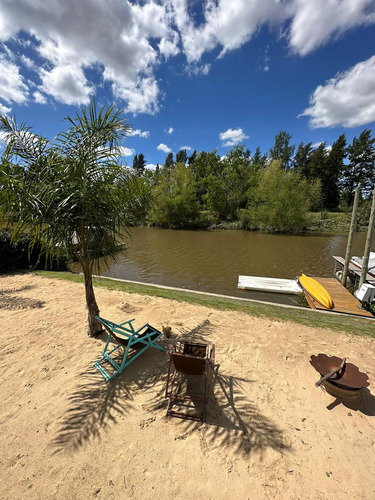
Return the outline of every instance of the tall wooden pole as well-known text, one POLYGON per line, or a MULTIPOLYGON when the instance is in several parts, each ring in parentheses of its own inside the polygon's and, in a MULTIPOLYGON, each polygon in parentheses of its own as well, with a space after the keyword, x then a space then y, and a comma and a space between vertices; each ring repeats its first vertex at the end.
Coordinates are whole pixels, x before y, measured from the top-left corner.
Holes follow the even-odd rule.
POLYGON ((359 289, 366 280, 366 277, 368 268, 369 254, 370 254, 372 238, 374 230, 375 218, 375 188, 373 194, 372 204, 370 216, 368 229, 363 259, 362 266, 362 270, 359 285, 359 289))
POLYGON ((343 271, 342 280, 342 284, 346 287, 347 276, 348 274, 349 264, 351 256, 351 251, 356 222, 356 217, 358 206, 359 200, 360 188, 358 185, 355 192, 354 202, 353 205, 351 221, 348 239, 345 258, 345 262, 343 271))

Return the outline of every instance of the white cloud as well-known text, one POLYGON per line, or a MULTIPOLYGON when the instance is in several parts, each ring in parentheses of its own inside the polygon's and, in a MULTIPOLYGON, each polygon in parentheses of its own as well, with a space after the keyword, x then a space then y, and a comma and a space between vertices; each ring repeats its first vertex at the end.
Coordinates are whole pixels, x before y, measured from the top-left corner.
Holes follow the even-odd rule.
POLYGON ((138 78, 136 82, 126 87, 114 82, 112 86, 113 93, 115 96, 127 101, 126 111, 127 111, 135 115, 139 113, 143 113, 154 114, 159 111, 158 99, 159 89, 156 80, 153 76, 146 78, 138 78))
POLYGON ((239 128, 235 129, 228 129, 227 131, 220 133, 219 137, 222 142, 222 146, 233 146, 249 138, 248 136, 244 134, 242 128, 239 128))
POLYGON ((3 54, 0 54, 0 95, 2 99, 9 103, 12 102, 22 104, 26 102, 28 97, 28 88, 20 74, 18 66, 7 60, 3 54))
POLYGON ((269 51, 270 45, 268 44, 260 56, 262 60, 261 61, 259 66, 259 70, 262 71, 266 72, 269 71, 270 67, 269 62, 270 64, 270 60, 269 51))
POLYGON ((175 12, 175 21, 180 33, 185 54, 189 63, 199 62, 204 53, 213 50, 218 46, 222 47, 220 56, 231 50, 238 48, 249 40, 263 24, 281 23, 286 19, 288 11, 282 2, 271 0, 233 0, 207 1, 204 8, 205 23, 196 28, 188 13, 188 0, 169 0, 175 12))
POLYGON ((21 55, 21 60, 24 65, 28 68, 30 69, 34 69, 35 67, 35 63, 28 57, 24 55, 21 55))
POLYGON ((38 91, 35 91, 33 94, 34 100, 36 103, 45 104, 47 101, 46 97, 38 91))
MULTIPOLYGON (((186 57, 189 73, 193 75, 207 75, 213 61, 201 61, 205 54, 217 49, 220 57, 246 43, 265 25, 280 29, 288 21, 286 40, 293 51, 303 56, 354 27, 375 23, 375 1, 370 0, 206 0, 203 4, 202 22, 197 23, 191 14, 192 3, 187 0, 145 0, 141 2, 118 0, 90 0, 89 10, 85 2, 74 0, 51 0, 47 2, 24 0, 1 1, 0 18, 0 42, 10 40, 18 44, 23 69, 33 69, 34 79, 39 73, 43 80, 41 90, 47 92, 57 100, 68 104, 88 102, 89 95, 94 89, 93 82, 87 80, 88 70, 96 71, 104 82, 109 83, 115 97, 124 100, 127 112, 156 114, 160 108, 161 93, 154 71, 160 63, 183 52, 186 57), (35 50, 41 59, 32 61, 29 57, 35 50), (67 85, 61 84, 58 75, 67 85), (27 48, 27 55, 20 53, 27 48)), ((0 64, 0 94, 6 102, 26 103, 29 98, 28 89, 9 49, 4 44, 0 64)), ((266 72, 270 66, 265 60, 263 68, 266 72)), ((39 80, 30 83, 30 87, 39 85, 39 80)))
POLYGON ((206 76, 209 72, 211 68, 211 64, 207 63, 205 64, 191 63, 186 68, 189 75, 191 75, 198 76, 202 74, 206 76))
MULTIPOLYGON (((312 148, 315 149, 319 147, 319 146, 325 142, 321 141, 319 142, 315 142, 317 143, 312 144, 312 148)), ((332 146, 330 145, 326 145, 325 148, 324 148, 326 152, 329 152, 332 148, 332 146)))
POLYGON ((146 163, 145 168, 149 170, 155 171, 157 166, 156 164, 147 164, 146 163))
POLYGON ((292 0, 290 3, 294 15, 291 25, 289 36, 289 42, 292 49, 303 56, 316 49, 320 46, 328 42, 332 37, 336 37, 342 34, 349 29, 361 25, 371 24, 375 22, 375 5, 373 0, 315 0, 311 1, 301 0, 292 0))
POLYGON ((375 120, 375 55, 369 59, 357 64, 346 72, 338 74, 323 85, 318 85, 310 99, 310 105, 300 116, 310 116, 310 124, 313 128, 338 126, 351 127, 359 126, 367 124, 375 120))
POLYGON ((166 145, 162 143, 161 143, 157 146, 157 150, 162 151, 166 153, 168 153, 172 152, 172 149, 170 148, 166 145))
POLYGON ((93 91, 93 88, 89 86, 86 78, 81 68, 70 65, 64 66, 57 66, 50 71, 41 70, 42 86, 40 87, 42 91, 53 96, 56 100, 66 104, 88 104, 90 100, 90 95, 93 91))
MULTIPOLYGON (((207 0, 203 11, 204 22, 197 27, 189 14, 189 0, 169 0, 175 16, 175 23, 179 30, 185 55, 189 64, 199 62, 204 54, 213 50, 217 47, 221 48, 220 57, 230 51, 238 48, 251 39, 261 27, 267 24, 278 28, 283 26, 286 21, 290 22, 287 39, 292 50, 303 56, 354 27, 375 23, 375 5, 374 0, 254 0, 207 0)), ((266 63, 265 68, 270 66, 266 63)))
POLYGON ((160 52, 165 58, 167 60, 171 57, 175 56, 180 53, 179 44, 179 35, 175 32, 168 38, 162 38, 159 43, 158 46, 160 52))
POLYGON ((173 127, 169 127, 169 128, 167 132, 168 134, 172 134, 174 130, 173 127))
POLYGON ((182 146, 181 145, 180 150, 190 151, 194 151, 192 150, 194 149, 189 146, 182 146))
POLYGON ((131 148, 128 148, 123 146, 121 147, 120 148, 120 152, 121 156, 125 157, 129 157, 134 155, 135 154, 135 150, 131 148))
MULTIPOLYGON (((9 108, 4 105, 0 103, 0 116, 3 115, 7 115, 11 112, 11 108, 9 108)), ((0 136, 0 140, 1 142, 1 138, 0 136)))
MULTIPOLYGON (((33 42, 33 47, 44 60, 38 69, 48 68, 49 77, 45 72, 43 87, 60 102, 71 103, 85 103, 93 85, 85 79, 83 71, 88 68, 96 69, 112 85, 116 96, 126 101, 126 111, 133 113, 155 113, 158 109, 159 90, 153 71, 160 55, 151 42, 150 37, 174 39, 173 30, 169 25, 171 21, 166 8, 151 1, 141 7, 122 0, 91 0, 89 10, 85 3, 74 0, 50 0, 43 4, 26 0, 13 0, 1 4, 0 17, 0 41, 6 41, 12 38, 22 40, 20 33, 32 34, 38 43, 33 42), (70 64, 79 78, 78 82, 84 85, 80 93, 69 77, 68 68, 70 64), (53 77, 61 73, 68 81, 68 90, 53 77)), ((27 60, 22 60, 27 65, 27 60)))
POLYGON ((156 38, 166 37, 171 33, 171 29, 169 25, 171 20, 164 6, 157 4, 152 0, 142 5, 134 5, 132 9, 134 17, 143 33, 145 33, 149 36, 156 38))
POLYGON ((149 131, 142 131, 139 129, 135 129, 134 131, 133 129, 130 135, 131 136, 138 136, 142 138, 148 138, 150 133, 149 131))

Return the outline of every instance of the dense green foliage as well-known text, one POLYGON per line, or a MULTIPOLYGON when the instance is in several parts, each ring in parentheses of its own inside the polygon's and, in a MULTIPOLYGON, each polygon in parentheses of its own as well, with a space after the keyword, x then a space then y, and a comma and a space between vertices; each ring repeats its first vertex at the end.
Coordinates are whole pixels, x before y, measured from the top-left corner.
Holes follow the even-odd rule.
MULTIPOLYGON (((221 158, 215 150, 208 152, 193 152, 189 158, 184 150, 179 150, 175 160, 172 152, 168 154, 162 169, 158 166, 155 172, 145 171, 143 181, 153 189, 154 205, 148 216, 149 222, 163 227, 180 228, 195 226, 226 224, 236 224, 245 229, 260 229, 278 232, 294 232, 306 229, 308 211, 349 211, 357 185, 361 186, 361 206, 366 207, 375 183, 375 141, 369 130, 365 130, 348 145, 344 133, 329 148, 324 142, 317 145, 300 143, 297 147, 291 143, 291 136, 285 131, 280 131, 268 153, 263 154, 258 146, 253 154, 243 146, 236 146, 221 158)), ((368 211, 363 210, 364 218, 368 217, 368 211)), ((136 166, 141 155, 135 157, 136 166)), ((361 220, 361 224, 366 224, 366 220, 361 220)))
MULTIPOLYGON (((145 203, 138 204, 138 209, 130 211, 137 214, 132 223, 139 221, 170 228, 205 227, 238 227, 290 233, 305 230, 308 224, 307 213, 313 211, 322 213, 350 211, 356 186, 361 186, 361 197, 358 224, 365 226, 369 216, 368 203, 375 184, 375 138, 371 138, 371 130, 365 130, 348 145, 344 133, 329 147, 324 143, 314 145, 310 142, 293 145, 291 135, 283 130, 275 137, 274 143, 268 152, 262 152, 258 146, 253 153, 243 146, 235 146, 224 156, 220 157, 216 150, 199 152, 195 151, 189 156, 183 148, 174 155, 171 151, 166 157, 164 165, 158 165, 154 171, 146 168, 146 161, 142 152, 134 156, 132 170, 137 176, 130 176, 128 168, 122 169, 123 182, 132 182, 142 197, 149 190, 152 194, 153 202, 150 210, 145 203)), ((33 146, 39 149, 39 159, 44 158, 45 141, 40 137, 33 146)), ((117 181, 106 175, 106 183, 118 185, 117 181)), ((6 163, 9 159, 3 158, 3 173, 10 167, 6 163)))
POLYGON ((195 186, 193 172, 183 163, 178 163, 171 172, 167 167, 163 168, 158 178, 158 181, 154 190, 154 204, 153 209, 150 214, 150 221, 163 227, 179 228, 188 227, 194 225, 198 217, 198 205, 195 195, 195 186))
POLYGON ((33 239, 27 235, 22 235, 16 242, 12 242, 12 232, 3 230, 0 233, 0 272, 4 272, 12 270, 33 268, 40 269, 67 270, 67 266, 68 262, 67 255, 61 252, 52 259, 45 259, 45 257, 40 251, 40 246, 33 244, 33 239))
MULTIPOLYGON (((305 228, 307 220, 307 213, 312 204, 311 198, 315 195, 316 186, 303 178, 296 172, 283 170, 281 160, 273 160, 268 167, 261 172, 259 183, 254 192, 255 196, 251 207, 251 211, 255 227, 260 227, 271 231, 286 232, 290 232, 302 230, 305 228)), ((318 194, 319 196, 320 186, 318 186, 318 194)))

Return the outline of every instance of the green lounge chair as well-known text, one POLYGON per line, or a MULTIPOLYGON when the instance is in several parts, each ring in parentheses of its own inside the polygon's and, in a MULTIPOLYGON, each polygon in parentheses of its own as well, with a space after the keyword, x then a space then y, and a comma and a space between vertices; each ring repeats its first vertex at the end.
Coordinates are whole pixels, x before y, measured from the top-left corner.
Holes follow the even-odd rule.
POLYGON ((96 317, 103 325, 108 332, 108 338, 105 345, 102 356, 94 365, 107 381, 111 380, 117 375, 121 373, 124 369, 147 349, 152 347, 161 351, 166 350, 155 342, 164 334, 147 323, 137 330, 135 330, 132 324, 134 319, 129 320, 120 324, 115 323, 97 316, 96 317), (123 358, 119 364, 110 356, 122 346, 124 350, 123 358), (102 364, 108 361, 115 371, 109 375, 102 364), (112 338, 119 343, 115 347, 108 351, 109 344, 112 338))

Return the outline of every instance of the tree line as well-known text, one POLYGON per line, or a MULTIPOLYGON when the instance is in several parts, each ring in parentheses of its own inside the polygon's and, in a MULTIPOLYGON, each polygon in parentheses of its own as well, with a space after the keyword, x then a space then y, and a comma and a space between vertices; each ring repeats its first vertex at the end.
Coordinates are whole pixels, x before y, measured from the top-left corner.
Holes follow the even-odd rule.
POLYGON ((356 187, 360 185, 362 201, 369 199, 375 186, 375 141, 370 130, 366 129, 348 145, 345 134, 340 135, 330 148, 324 142, 315 147, 310 143, 300 143, 297 147, 291 143, 291 135, 283 131, 276 135, 274 144, 267 153, 262 153, 258 146, 253 154, 243 146, 236 146, 223 157, 219 156, 216 150, 209 152, 193 152, 189 157, 184 149, 175 154, 168 154, 163 165, 157 165, 156 171, 146 170, 146 162, 143 154, 135 155, 133 162, 134 173, 152 188, 154 203, 147 215, 149 223, 165 227, 180 228, 198 225, 205 220, 228 221, 240 221, 243 228, 290 232, 304 229, 308 211, 333 210, 348 210, 352 204, 356 187))

